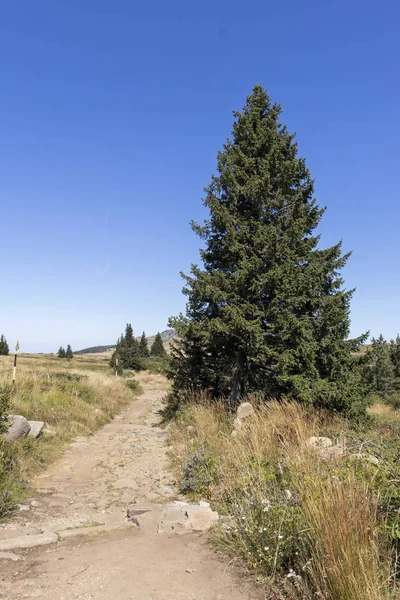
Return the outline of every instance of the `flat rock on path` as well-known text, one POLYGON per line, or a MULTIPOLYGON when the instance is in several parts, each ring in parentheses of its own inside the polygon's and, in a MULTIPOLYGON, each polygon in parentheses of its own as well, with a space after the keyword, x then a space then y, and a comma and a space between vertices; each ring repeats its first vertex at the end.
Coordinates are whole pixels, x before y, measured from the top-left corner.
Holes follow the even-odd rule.
POLYGON ((165 507, 173 503, 173 482, 167 468, 165 436, 160 434, 158 413, 165 393, 165 381, 161 377, 142 374, 138 378, 144 391, 124 412, 91 437, 78 438, 60 460, 33 481, 38 493, 24 507, 13 521, 0 525, 0 598, 39 598, 45 600, 90 600, 250 600, 264 597, 241 580, 222 563, 218 565, 218 560, 202 534, 196 533, 196 526, 182 536, 170 531, 157 533, 165 515, 165 507))

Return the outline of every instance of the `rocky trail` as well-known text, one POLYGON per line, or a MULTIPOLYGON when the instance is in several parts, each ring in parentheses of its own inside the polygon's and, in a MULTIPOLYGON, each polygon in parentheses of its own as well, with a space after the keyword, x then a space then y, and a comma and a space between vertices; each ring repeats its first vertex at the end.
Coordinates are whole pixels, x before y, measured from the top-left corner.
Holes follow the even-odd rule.
POLYGON ((205 503, 195 506, 185 504, 184 499, 176 497, 167 465, 165 440, 166 434, 159 426, 159 411, 164 393, 162 378, 143 375, 139 378, 144 391, 125 411, 93 436, 78 438, 55 464, 32 483, 37 493, 12 521, 0 526, 0 598, 14 599, 33 598, 65 600, 255 600, 263 597, 219 560, 210 547, 202 530, 207 528, 217 517, 205 503))

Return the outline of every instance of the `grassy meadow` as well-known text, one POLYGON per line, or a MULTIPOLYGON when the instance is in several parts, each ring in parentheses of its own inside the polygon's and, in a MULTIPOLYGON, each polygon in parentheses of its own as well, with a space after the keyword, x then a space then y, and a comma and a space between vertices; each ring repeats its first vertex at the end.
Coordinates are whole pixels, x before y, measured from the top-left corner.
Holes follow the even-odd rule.
POLYGON ((209 498, 213 507, 226 517, 212 534, 216 547, 257 579, 266 588, 266 599, 387 600, 400 597, 397 584, 397 559, 399 547, 400 469, 400 413, 383 405, 375 405, 365 423, 356 427, 343 418, 298 403, 272 401, 260 406, 235 437, 231 436, 234 416, 228 414, 221 403, 211 403, 204 397, 185 407, 170 428, 171 461, 181 491, 196 499, 209 498), (326 436, 345 450, 343 456, 327 458, 304 443, 312 436, 326 436))
MULTIPOLYGON (((37 439, 27 438, 11 443, 0 441, 0 518, 10 514, 17 503, 29 494, 29 482, 31 477, 60 456, 67 443, 79 435, 90 435, 120 412, 140 390, 132 375, 128 373, 123 377, 115 378, 108 364, 109 356, 100 354, 76 356, 70 361, 57 358, 53 355, 35 355, 21 354, 18 359, 17 382, 11 396, 11 414, 21 414, 29 420, 45 421, 47 429, 37 439)), ((12 381, 13 356, 0 356, 0 387, 8 384, 12 381)))

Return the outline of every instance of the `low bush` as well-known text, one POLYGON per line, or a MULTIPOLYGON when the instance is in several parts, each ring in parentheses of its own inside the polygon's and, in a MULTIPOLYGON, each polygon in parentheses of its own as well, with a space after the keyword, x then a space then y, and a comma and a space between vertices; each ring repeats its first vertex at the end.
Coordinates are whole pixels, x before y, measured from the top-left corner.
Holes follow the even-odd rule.
POLYGON ((140 393, 141 389, 141 387, 137 380, 133 379, 129 379, 125 381, 126 386, 132 391, 137 394, 140 393))
POLYGON ((12 389, 10 385, 4 384, 0 384, 0 435, 4 434, 7 430, 8 426, 7 416, 8 417, 10 409, 12 389))
POLYGON ((151 356, 147 358, 142 359, 143 368, 153 374, 167 375, 169 367, 170 360, 168 355, 164 356, 151 356))
POLYGON ((204 447, 202 447, 190 453, 184 466, 181 479, 181 491, 184 493, 194 493, 201 494, 207 492, 211 485, 215 484, 218 480, 216 464, 217 466, 217 461, 212 455, 207 453, 204 447))

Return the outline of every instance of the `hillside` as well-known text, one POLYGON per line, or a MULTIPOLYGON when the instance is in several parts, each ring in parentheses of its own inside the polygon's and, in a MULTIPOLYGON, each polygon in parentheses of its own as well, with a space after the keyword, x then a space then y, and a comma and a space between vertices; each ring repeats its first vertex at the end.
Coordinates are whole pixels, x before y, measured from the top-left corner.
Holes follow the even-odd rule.
MULTIPOLYGON (((101 345, 87 348, 74 352, 74 354, 95 354, 112 351, 115 347, 115 343, 111 345, 101 345)), ((167 329, 160 334, 167 350, 172 341, 176 337, 176 333, 174 329, 167 329)), ((150 346, 153 343, 155 336, 148 336, 147 339, 150 346)), ((140 336, 135 339, 140 340, 140 336)))

